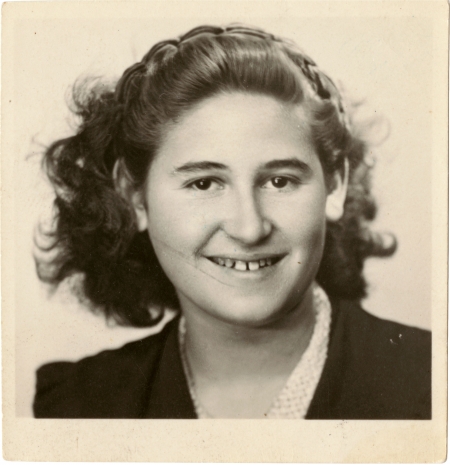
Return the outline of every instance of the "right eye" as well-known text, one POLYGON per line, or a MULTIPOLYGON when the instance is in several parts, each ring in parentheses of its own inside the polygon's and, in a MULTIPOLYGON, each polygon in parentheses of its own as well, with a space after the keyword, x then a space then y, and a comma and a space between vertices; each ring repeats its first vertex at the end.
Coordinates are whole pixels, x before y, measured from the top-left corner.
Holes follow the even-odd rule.
POLYGON ((223 187, 218 181, 211 178, 202 178, 191 182, 185 187, 190 188, 199 191, 210 191, 219 190, 223 188, 223 187))
POLYGON ((201 179, 196 181, 191 185, 194 187, 199 190, 207 190, 211 187, 212 183, 213 182, 209 179, 201 179))

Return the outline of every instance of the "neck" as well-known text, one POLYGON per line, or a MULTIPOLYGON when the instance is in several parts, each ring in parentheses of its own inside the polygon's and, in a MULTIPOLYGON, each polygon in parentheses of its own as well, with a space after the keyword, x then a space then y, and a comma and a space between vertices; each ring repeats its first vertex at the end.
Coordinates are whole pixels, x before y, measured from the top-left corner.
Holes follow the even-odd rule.
POLYGON ((311 286, 300 303, 280 319, 261 327, 240 326, 220 320, 206 313, 192 308, 187 302, 183 307, 183 312, 186 322, 186 328, 185 351, 196 385, 202 380, 216 383, 222 381, 226 383, 253 380, 260 382, 262 378, 286 380, 300 359, 308 344, 313 331, 315 321, 312 286, 311 286))

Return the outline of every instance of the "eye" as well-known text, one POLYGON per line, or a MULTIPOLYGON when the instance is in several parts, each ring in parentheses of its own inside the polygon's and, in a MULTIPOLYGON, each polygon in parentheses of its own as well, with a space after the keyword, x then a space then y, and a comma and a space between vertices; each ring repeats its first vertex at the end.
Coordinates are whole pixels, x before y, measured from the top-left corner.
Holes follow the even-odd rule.
POLYGON ((201 191, 209 191, 218 190, 222 188, 221 184, 217 181, 211 178, 202 178, 191 182, 187 184, 186 188, 187 187, 194 190, 201 191))
POLYGON ((193 186, 199 190, 207 190, 211 187, 212 183, 213 182, 209 179, 201 179, 196 181, 191 185, 193 186))
POLYGON ((263 188, 268 189, 277 190, 281 190, 285 191, 293 189, 301 183, 298 179, 293 179, 289 177, 285 176, 276 176, 272 177, 264 183, 263 188))
POLYGON ((270 181, 275 188, 285 188, 288 183, 288 179, 284 177, 274 177, 276 178, 272 178, 270 181))

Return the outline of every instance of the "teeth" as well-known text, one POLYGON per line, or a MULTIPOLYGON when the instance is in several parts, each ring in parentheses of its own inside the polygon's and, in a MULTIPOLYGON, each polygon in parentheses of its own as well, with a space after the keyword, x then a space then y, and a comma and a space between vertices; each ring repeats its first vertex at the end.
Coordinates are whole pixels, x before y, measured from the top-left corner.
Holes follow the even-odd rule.
POLYGON ((216 263, 216 264, 230 268, 233 268, 239 271, 255 271, 260 268, 272 265, 273 259, 269 258, 256 261, 250 261, 248 262, 240 260, 236 260, 225 258, 213 257, 210 259, 216 263))

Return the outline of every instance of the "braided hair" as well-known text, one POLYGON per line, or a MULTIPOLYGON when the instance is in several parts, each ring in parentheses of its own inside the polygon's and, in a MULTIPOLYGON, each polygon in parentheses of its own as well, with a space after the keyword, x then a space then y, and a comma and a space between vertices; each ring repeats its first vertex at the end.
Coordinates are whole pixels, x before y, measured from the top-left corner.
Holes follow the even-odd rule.
POLYGON ((114 88, 95 80, 76 85, 73 92, 74 112, 81 120, 75 135, 55 142, 44 152, 43 166, 55 190, 55 219, 52 229, 37 231, 36 242, 39 252, 35 257, 39 279, 55 287, 67 278, 81 276, 79 280, 73 280, 73 289, 92 309, 123 325, 153 326, 162 318, 166 307, 179 308, 175 290, 159 264, 147 233, 138 231, 134 209, 115 186, 115 170, 122 169, 134 190, 142 188, 152 161, 159 148, 165 128, 202 100, 224 92, 247 92, 271 96, 282 102, 304 105, 308 112, 314 143, 327 180, 337 170, 342 170, 346 159, 349 166, 349 186, 343 217, 338 222, 327 224, 324 253, 316 279, 331 297, 359 300, 366 295, 366 282, 362 273, 366 257, 391 255, 395 249, 395 240, 388 246, 381 236, 370 231, 368 224, 376 215, 376 206, 370 192, 371 163, 366 162, 367 146, 332 80, 303 52, 292 43, 257 29, 239 26, 226 27, 200 26, 175 39, 159 42, 137 63, 127 69, 114 88))

